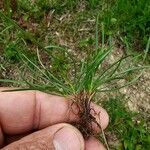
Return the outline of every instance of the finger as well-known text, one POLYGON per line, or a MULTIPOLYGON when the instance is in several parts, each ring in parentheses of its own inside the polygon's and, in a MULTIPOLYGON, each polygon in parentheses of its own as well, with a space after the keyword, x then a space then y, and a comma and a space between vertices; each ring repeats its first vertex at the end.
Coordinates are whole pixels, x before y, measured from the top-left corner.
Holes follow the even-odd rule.
POLYGON ((101 127, 97 126, 97 124, 93 122, 92 123, 92 128, 96 131, 94 132, 99 133, 101 129, 105 129, 108 125, 109 121, 109 117, 106 111, 106 110, 99 106, 93 103, 91 103, 91 107, 90 105, 92 112, 91 110, 92 117, 93 115, 96 119, 96 121, 100 126, 101 127))
MULTIPOLYGON (((68 113, 72 101, 66 99, 62 97, 56 96, 51 95, 37 91, 21 91, 17 92, 0 92, 0 105, 1 125, 5 133, 12 134, 20 134, 21 132, 25 132, 30 130, 31 129, 36 129, 36 128, 40 129, 56 123, 64 122, 73 121, 75 120, 77 116, 73 113, 72 112, 68 113)), ((106 127, 108 123, 108 116, 105 110, 102 108, 98 106, 93 104, 94 109, 98 114, 100 111, 100 119, 102 120, 101 124, 102 128, 106 127)))
POLYGON ((68 109, 71 101, 67 101, 65 98, 56 96, 49 95, 41 92, 35 91, 21 91, 19 92, 0 92, 0 121, 2 129, 5 134, 18 134, 27 132, 31 130, 32 129, 41 129, 50 125, 61 122, 66 122, 70 120, 70 121, 75 119, 75 115, 71 114, 68 113, 68 109))
POLYGON ((84 150, 84 140, 81 134, 77 129, 70 125, 66 124, 56 124, 58 125, 54 125, 33 133, 3 148, 3 150, 8 150, 25 149, 27 150, 32 149, 36 149, 53 150, 63 150, 65 149, 70 150, 68 149, 75 150, 84 150))
MULTIPOLYGON (((72 101, 68 100, 68 102, 65 98, 57 96, 54 96, 37 91, 21 91, 19 92, 0 92, 0 103, 1 125, 3 129, 4 132, 8 134, 18 134, 30 131, 32 129, 40 129, 56 123, 65 122, 71 122, 75 120, 76 120, 77 116, 73 113, 71 111, 69 112, 72 101)), ((95 111, 101 112, 100 116, 102 121, 101 124, 102 128, 105 128, 108 123, 108 116, 105 110, 95 105, 94 106, 95 111)))
POLYGON ((85 141, 85 150, 106 150, 106 149, 102 143, 100 141, 93 137, 89 138, 89 139, 85 141))

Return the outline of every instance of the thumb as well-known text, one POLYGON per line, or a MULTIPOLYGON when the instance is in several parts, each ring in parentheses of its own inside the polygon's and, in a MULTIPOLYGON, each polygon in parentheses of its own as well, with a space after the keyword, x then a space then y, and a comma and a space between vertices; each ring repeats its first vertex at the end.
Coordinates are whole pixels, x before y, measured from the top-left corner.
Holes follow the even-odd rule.
POLYGON ((29 150, 33 149, 40 150, 71 150, 84 150, 84 140, 80 132, 74 127, 68 124, 57 124, 44 129, 33 133, 13 143, 8 145, 1 150, 11 150, 22 149, 29 150))

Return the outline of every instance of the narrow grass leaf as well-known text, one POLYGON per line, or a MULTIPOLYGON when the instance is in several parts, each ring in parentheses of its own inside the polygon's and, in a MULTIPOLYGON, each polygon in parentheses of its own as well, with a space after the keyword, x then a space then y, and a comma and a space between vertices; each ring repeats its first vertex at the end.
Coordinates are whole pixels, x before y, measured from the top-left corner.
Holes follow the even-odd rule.
POLYGON ((66 53, 72 61, 73 62, 74 74, 74 84, 76 84, 77 80, 76 82, 77 76, 77 71, 76 62, 72 55, 65 49, 61 47, 52 45, 48 45, 50 46, 46 46, 45 49, 48 50, 52 49, 53 48, 60 50, 66 53))
POLYGON ((25 82, 21 81, 14 80, 4 79, 0 79, 0 82, 11 83, 23 85, 21 84, 25 84, 25 82))
POLYGON ((125 84, 124 85, 117 88, 107 89, 98 89, 97 92, 108 92, 117 91, 122 88, 132 85, 142 76, 143 72, 141 73, 135 78, 131 81, 125 84))
POLYGON ((149 37, 146 47, 144 56, 143 61, 143 63, 146 59, 148 53, 150 49, 150 37, 149 37))

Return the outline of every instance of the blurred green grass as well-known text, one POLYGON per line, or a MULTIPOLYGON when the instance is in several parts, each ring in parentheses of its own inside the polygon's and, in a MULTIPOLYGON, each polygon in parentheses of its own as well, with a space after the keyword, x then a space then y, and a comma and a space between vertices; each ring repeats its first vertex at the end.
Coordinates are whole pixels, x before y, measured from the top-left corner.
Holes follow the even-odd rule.
MULTIPOLYGON (((38 1, 26 0, 23 1, 19 0, 6 0, 4 6, 4 11, 6 15, 13 18, 17 21, 24 27, 22 28, 27 28, 34 33, 36 37, 39 36, 39 39, 43 40, 47 33, 47 21, 52 18, 45 18, 47 17, 51 17, 49 13, 54 12, 54 17, 55 21, 49 26, 50 30, 56 29, 56 27, 61 30, 65 30, 66 38, 68 38, 66 34, 70 34, 74 35, 74 40, 78 39, 79 36, 83 36, 78 40, 84 40, 87 35, 78 35, 77 31, 81 26, 85 26, 85 30, 87 27, 93 35, 95 30, 92 30, 92 24, 88 26, 89 25, 85 23, 88 19, 92 21, 99 14, 100 19, 99 20, 100 24, 103 24, 105 29, 105 35, 106 37, 110 35, 113 36, 117 44, 125 48, 126 53, 133 52, 138 52, 142 53, 145 51, 148 40, 150 36, 150 1, 148 0, 99 0, 85 0, 81 1, 77 0, 67 0, 63 1, 59 0, 36 0, 38 1), (61 27, 58 25, 59 19, 64 21, 61 27), (68 20, 64 17, 69 14, 70 15, 68 20), (128 50, 130 49, 132 51, 127 51, 126 45, 128 45, 128 50)), ((2 26, 3 30, 8 27, 7 23, 2 26)))
POLYGON ((147 117, 146 117, 144 113, 138 113, 129 111, 129 109, 124 105, 126 105, 126 101, 123 101, 123 96, 118 96, 120 97, 112 97, 107 101, 103 102, 104 105, 110 115, 110 125, 108 129, 106 129, 112 132, 110 133, 116 135, 113 140, 114 144, 116 141, 118 142, 117 147, 114 147, 114 149, 119 150, 145 150, 149 149, 150 143, 150 135, 148 123, 149 122, 147 117), (117 141, 119 139, 120 142, 117 141))

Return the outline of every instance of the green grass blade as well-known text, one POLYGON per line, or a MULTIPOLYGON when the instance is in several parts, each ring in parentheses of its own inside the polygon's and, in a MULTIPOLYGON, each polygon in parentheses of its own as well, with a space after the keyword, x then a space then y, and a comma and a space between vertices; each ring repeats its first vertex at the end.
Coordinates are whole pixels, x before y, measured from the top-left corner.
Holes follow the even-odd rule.
POLYGON ((22 53, 23 59, 24 57, 27 61, 28 62, 34 66, 37 70, 45 76, 47 80, 51 82, 51 84, 53 84, 58 90, 63 89, 65 93, 70 93, 70 91, 68 87, 66 86, 65 85, 62 81, 61 83, 61 80, 57 79, 51 72, 50 73, 48 69, 45 69, 44 71, 39 68, 35 63, 30 60, 23 54, 22 53))
POLYGON ((96 72, 97 72, 98 68, 106 57, 110 54, 111 50, 107 50, 105 51, 101 53, 101 52, 97 55, 95 59, 91 64, 91 65, 88 66, 86 71, 86 75, 84 80, 87 81, 89 77, 95 76, 96 72))
POLYGON ((131 55, 123 57, 122 58, 115 62, 106 69, 100 74, 101 75, 97 77, 94 82, 93 85, 96 85, 97 84, 99 80, 103 80, 106 76, 107 78, 111 77, 114 73, 115 75, 115 73, 120 66, 122 61, 131 56, 131 55), (115 66, 116 66, 114 70, 111 71, 113 72, 109 72, 109 70, 110 70, 115 66))
POLYGON ((72 61, 73 62, 74 74, 74 84, 76 84, 77 80, 76 82, 77 76, 77 71, 76 62, 72 55, 64 48, 58 46, 50 45, 48 46, 45 47, 45 48, 47 51, 53 48, 57 49, 66 53, 72 61))
POLYGON ((24 91, 35 90, 37 89, 31 88, 18 88, 20 89, 16 89, 6 90, 1 91, 4 92, 11 92, 20 91, 24 91))
POLYGON ((125 70, 110 77, 107 77, 106 75, 106 79, 104 78, 99 79, 99 81, 97 80, 98 81, 94 83, 94 87, 93 90, 95 90, 101 86, 102 85, 107 83, 108 85, 108 83, 116 80, 120 80, 125 78, 128 74, 129 73, 134 71, 141 70, 149 68, 150 70, 150 66, 142 66, 140 67, 133 67, 125 70))
POLYGON ((119 76, 123 74, 128 73, 132 71, 140 70, 145 69, 150 69, 150 66, 141 66, 137 67, 133 67, 123 71, 115 75, 118 76, 119 76))
POLYGON ((6 31, 12 28, 14 26, 11 25, 5 28, 5 29, 0 32, 0 34, 2 34, 6 31))
POLYGON ((97 92, 108 92, 117 91, 122 88, 133 85, 138 79, 142 76, 143 72, 141 73, 135 78, 131 81, 122 86, 118 87, 119 88, 106 89, 107 90, 103 89, 98 89, 97 92))
POLYGON ((38 66, 29 59, 28 59, 26 55, 22 54, 20 55, 24 58, 31 64, 40 72, 48 79, 50 79, 38 66))
POLYGON ((150 35, 146 46, 144 57, 143 60, 143 63, 146 59, 148 53, 150 49, 150 35))
POLYGON ((7 79, 0 79, 0 82, 11 83, 17 84, 21 84, 21 85, 26 83, 22 81, 13 80, 7 79))
POLYGON ((95 39, 96 45, 96 49, 97 51, 99 47, 98 43, 99 45, 99 36, 98 38, 99 34, 99 13, 96 18, 96 33, 95 37, 96 35, 95 39))
POLYGON ((102 28, 102 49, 104 47, 105 41, 105 34, 104 27, 104 23, 101 24, 102 28))

